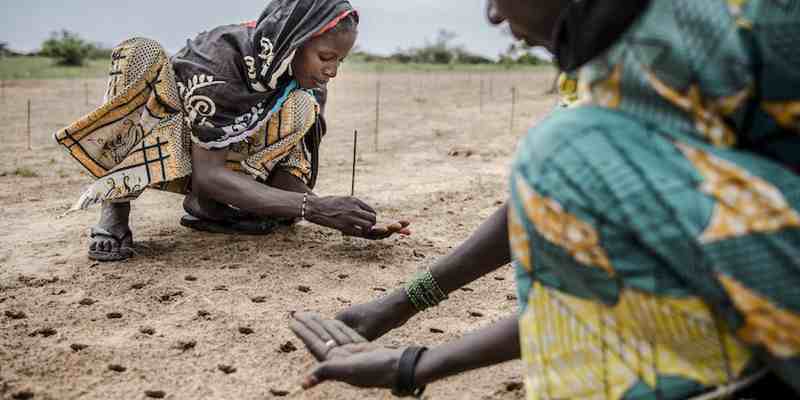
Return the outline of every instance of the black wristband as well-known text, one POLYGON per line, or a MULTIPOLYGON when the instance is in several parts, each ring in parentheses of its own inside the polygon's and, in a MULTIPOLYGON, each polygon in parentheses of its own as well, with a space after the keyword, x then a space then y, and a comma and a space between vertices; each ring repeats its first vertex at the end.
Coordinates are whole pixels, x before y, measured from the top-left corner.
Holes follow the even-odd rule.
POLYGON ((418 362, 421 356, 427 349, 427 347, 420 347, 412 346, 405 349, 399 361, 397 375, 395 384, 392 390, 392 394, 398 397, 410 397, 408 396, 420 397, 425 390, 425 386, 417 387, 414 381, 415 369, 418 362))

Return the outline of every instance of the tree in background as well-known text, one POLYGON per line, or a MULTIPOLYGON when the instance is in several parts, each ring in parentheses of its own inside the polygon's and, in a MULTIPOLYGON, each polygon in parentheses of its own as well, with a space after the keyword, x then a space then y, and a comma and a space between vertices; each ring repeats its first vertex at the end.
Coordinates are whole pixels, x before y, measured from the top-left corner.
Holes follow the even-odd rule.
POLYGON ((0 42, 0 57, 5 57, 9 51, 8 48, 8 43, 6 42, 0 42))
POLYGON ((550 64, 551 61, 543 57, 544 51, 535 47, 532 47, 523 42, 512 42, 506 51, 500 55, 499 63, 508 65, 513 64, 541 65, 550 64))
POLYGON ((59 64, 69 66, 83 66, 86 60, 95 49, 94 45, 80 38, 78 34, 65 30, 52 33, 50 38, 43 42, 40 55, 55 58, 59 64))

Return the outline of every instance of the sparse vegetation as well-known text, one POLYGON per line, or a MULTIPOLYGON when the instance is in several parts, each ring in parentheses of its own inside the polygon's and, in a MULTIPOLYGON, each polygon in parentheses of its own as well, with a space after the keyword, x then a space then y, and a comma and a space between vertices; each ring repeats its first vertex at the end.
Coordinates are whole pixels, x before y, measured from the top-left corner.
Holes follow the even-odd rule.
POLYGON ((82 39, 75 33, 65 30, 52 33, 50 38, 43 43, 40 55, 53 58, 61 65, 79 67, 84 65, 94 47, 92 44, 82 39))
POLYGON ((13 175, 14 175, 25 178, 36 177, 38 177, 38 173, 37 173, 31 169, 26 167, 18 167, 13 171, 13 175))

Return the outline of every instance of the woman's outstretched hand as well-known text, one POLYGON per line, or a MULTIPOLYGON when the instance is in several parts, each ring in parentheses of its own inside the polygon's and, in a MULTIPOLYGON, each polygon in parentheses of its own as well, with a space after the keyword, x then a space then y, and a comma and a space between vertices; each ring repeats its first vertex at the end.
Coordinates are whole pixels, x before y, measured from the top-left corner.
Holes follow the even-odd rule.
POLYGON ((395 384, 400 357, 404 350, 385 347, 368 342, 356 332, 338 320, 324 320, 314 314, 306 313, 296 313, 289 327, 302 341, 316 359, 321 361, 303 380, 302 385, 304 389, 308 389, 328 380, 344 382, 359 387, 391 388, 395 384))
POLYGON ((396 233, 407 235, 411 233, 408 229, 409 222, 401 221, 387 225, 376 225, 377 219, 375 210, 367 204, 355 197, 337 196, 327 196, 325 197, 309 197, 306 212, 306 219, 314 223, 341 231, 345 235, 375 240, 385 239, 396 233))

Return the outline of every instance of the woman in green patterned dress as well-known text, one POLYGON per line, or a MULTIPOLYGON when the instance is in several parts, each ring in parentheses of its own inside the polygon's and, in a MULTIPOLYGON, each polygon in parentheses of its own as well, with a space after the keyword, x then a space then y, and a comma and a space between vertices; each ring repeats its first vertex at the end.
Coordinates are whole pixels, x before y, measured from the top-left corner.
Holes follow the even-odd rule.
MULTIPOLYGON (((563 70, 579 73, 581 105, 556 112, 533 129, 521 144, 511 174, 511 200, 508 210, 509 245, 517 270, 520 314, 462 339, 427 350, 423 347, 391 349, 364 342, 357 333, 338 323, 300 315, 292 326, 321 363, 304 382, 308 388, 326 380, 340 380, 359 386, 393 387, 400 394, 418 393, 425 384, 453 374, 519 357, 524 361, 528 398, 671 399, 714 398, 740 391, 769 374, 787 393, 800 390, 800 176, 800 2, 788 0, 721 0, 527 1, 493 0, 492 22, 508 21, 515 35, 533 44, 547 44, 563 70)), ((409 301, 425 303, 442 295, 439 285, 429 280, 408 293, 409 301)))

